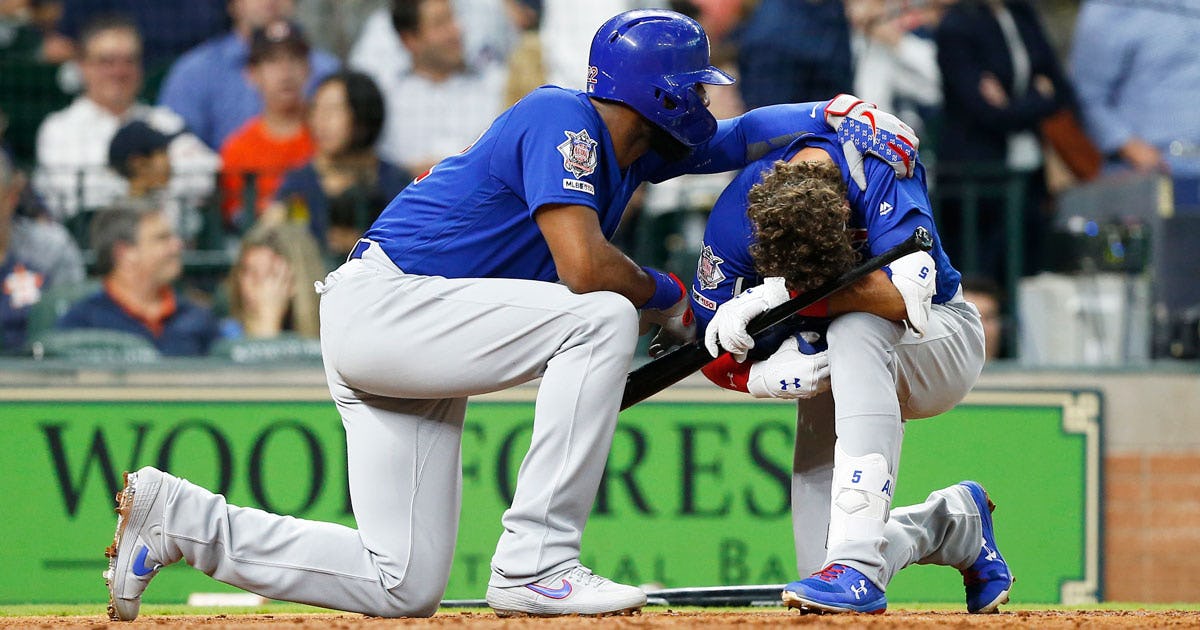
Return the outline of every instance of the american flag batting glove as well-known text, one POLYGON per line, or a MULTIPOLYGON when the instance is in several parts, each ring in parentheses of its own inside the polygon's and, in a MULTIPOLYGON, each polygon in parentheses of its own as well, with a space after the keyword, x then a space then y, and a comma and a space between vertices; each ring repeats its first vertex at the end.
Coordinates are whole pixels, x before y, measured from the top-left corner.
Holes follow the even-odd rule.
POLYGON ((874 104, 865 102, 852 95, 841 94, 830 101, 825 110, 826 122, 836 132, 850 170, 851 179, 857 184, 860 190, 866 190, 866 179, 863 164, 866 155, 873 155, 887 162, 900 178, 911 177, 914 173, 919 144, 919 140, 912 129, 893 115, 878 109, 874 104))

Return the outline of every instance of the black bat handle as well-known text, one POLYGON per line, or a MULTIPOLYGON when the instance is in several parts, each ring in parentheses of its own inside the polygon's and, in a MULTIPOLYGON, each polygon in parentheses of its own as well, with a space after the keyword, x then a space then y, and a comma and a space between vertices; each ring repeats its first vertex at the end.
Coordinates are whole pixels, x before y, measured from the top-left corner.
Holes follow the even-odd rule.
MULTIPOLYGON (((864 277, 906 255, 921 251, 929 251, 933 245, 932 235, 925 227, 918 227, 909 238, 885 252, 866 261, 839 276, 797 296, 755 317, 747 326, 747 332, 756 339, 767 330, 796 316, 797 312, 860 280, 864 277)), ((700 339, 674 349, 631 372, 628 376, 621 404, 623 410, 663 390, 703 367, 713 360, 700 339)))

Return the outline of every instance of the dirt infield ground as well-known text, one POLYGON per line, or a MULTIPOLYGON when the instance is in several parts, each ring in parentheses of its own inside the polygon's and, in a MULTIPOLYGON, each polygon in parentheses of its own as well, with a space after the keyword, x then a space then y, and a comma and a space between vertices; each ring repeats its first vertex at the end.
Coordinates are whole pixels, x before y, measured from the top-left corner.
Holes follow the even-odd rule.
POLYGON ((1038 629, 1200 627, 1200 611, 1099 610, 1095 611, 1016 611, 986 616, 965 614, 961 612, 893 611, 878 616, 860 615, 826 616, 801 615, 793 611, 771 609, 751 612, 654 611, 628 617, 533 619, 500 619, 488 612, 441 613, 430 619, 381 619, 341 614, 222 615, 194 616, 148 615, 130 623, 108 621, 104 616, 39 617, 0 617, 0 628, 43 628, 50 629, 85 628, 90 630, 153 627, 159 630, 200 627, 209 630, 225 628, 275 630, 286 628, 341 630, 408 628, 472 628, 535 629, 616 628, 625 630, 667 628, 839 628, 894 629, 905 628, 1034 628, 1038 629))

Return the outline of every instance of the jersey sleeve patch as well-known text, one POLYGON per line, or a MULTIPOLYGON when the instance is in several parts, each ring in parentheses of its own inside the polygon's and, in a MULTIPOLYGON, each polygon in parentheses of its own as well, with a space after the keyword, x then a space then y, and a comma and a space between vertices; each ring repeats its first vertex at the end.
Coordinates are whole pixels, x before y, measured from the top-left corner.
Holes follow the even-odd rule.
POLYGON ((564 178, 562 184, 564 189, 586 193, 592 195, 596 194, 595 193, 594 185, 588 182, 576 179, 564 178))
POLYGON ((721 269, 721 265, 725 260, 715 255, 711 245, 705 245, 702 250, 701 254, 697 267, 697 279, 702 289, 707 290, 715 289, 727 278, 721 269))
POLYGON ((566 139, 557 146, 557 150, 563 157, 563 167, 577 179, 592 174, 598 165, 597 140, 592 139, 586 128, 577 132, 563 131, 566 139))

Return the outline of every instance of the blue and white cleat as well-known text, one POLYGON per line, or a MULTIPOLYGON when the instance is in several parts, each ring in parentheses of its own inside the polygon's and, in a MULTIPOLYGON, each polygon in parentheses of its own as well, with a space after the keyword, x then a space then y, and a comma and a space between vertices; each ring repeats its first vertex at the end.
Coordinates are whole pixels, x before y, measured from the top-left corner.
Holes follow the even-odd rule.
POLYGON ((886 611, 887 601, 883 591, 856 569, 846 565, 835 563, 809 577, 786 585, 782 593, 783 603, 790 608, 799 608, 802 613, 839 613, 852 612, 878 614, 886 611))
POLYGON ((968 612, 974 614, 988 614, 998 612, 999 606, 1009 601, 1009 593, 1015 580, 1006 562, 1001 555, 996 544, 992 516, 992 512, 995 508, 985 490, 979 483, 972 481, 964 481, 959 484, 968 490, 981 515, 982 533, 982 548, 977 558, 970 567, 962 571, 965 589, 968 612))
POLYGON ((144 467, 138 471, 124 474, 125 487, 116 495, 118 516, 113 544, 106 549, 105 554, 109 561, 108 569, 103 573, 110 596, 108 608, 109 618, 114 621, 130 621, 137 617, 140 607, 140 597, 150 581, 168 561, 164 561, 163 540, 163 520, 168 490, 166 486, 169 476, 151 467, 144 467))

